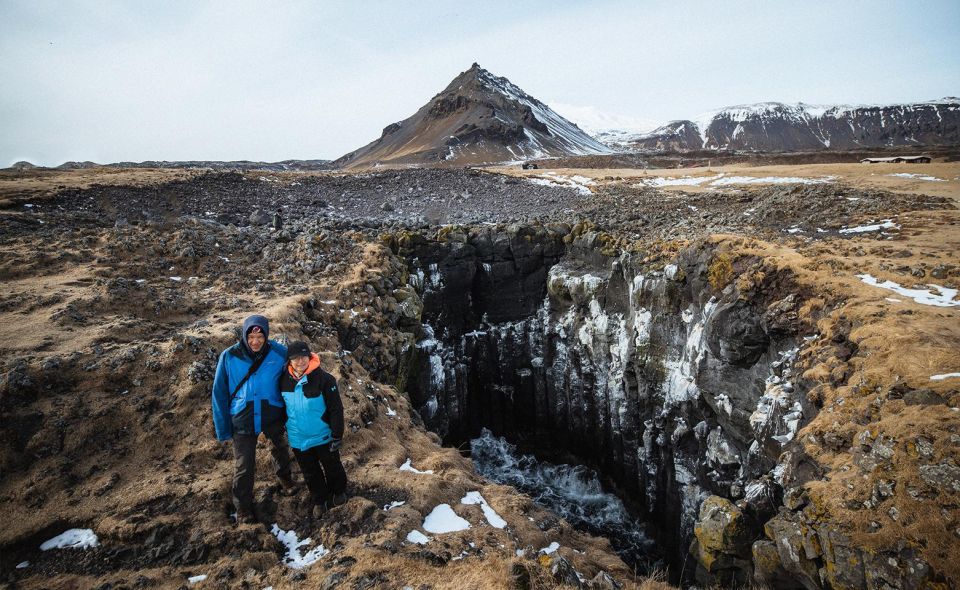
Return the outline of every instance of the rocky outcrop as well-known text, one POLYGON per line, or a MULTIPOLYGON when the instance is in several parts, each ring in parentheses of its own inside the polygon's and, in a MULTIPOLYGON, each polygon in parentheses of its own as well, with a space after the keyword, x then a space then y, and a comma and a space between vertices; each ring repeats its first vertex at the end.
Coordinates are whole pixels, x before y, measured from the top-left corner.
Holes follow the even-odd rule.
POLYGON ((749 581, 745 573, 751 570, 751 547, 754 535, 754 528, 742 510, 729 500, 718 496, 711 496, 701 504, 699 518, 694 530, 695 538, 691 546, 691 553, 697 560, 701 573, 699 577, 707 582, 719 581, 725 584, 743 584, 749 581))
MULTIPOLYGON (((819 413, 799 359, 812 341, 810 316, 800 313, 808 295, 789 271, 750 255, 736 254, 722 243, 703 243, 683 250, 668 263, 621 248, 623 244, 583 223, 574 226, 444 227, 434 238, 404 237, 391 243, 410 265, 409 283, 422 300, 422 330, 415 343, 407 387, 412 403, 428 427, 454 446, 478 436, 483 427, 541 455, 576 459, 598 470, 651 527, 671 569, 700 584, 761 584, 776 588, 918 588, 941 582, 912 540, 864 546, 822 501, 807 494, 828 470, 807 454, 796 433, 819 413), (692 555, 697 567, 682 565, 692 555)), ((885 476, 903 442, 869 427, 850 439, 831 432, 824 434, 825 445, 850 446, 854 468, 877 475, 871 496, 861 506, 873 509, 895 494, 896 480, 885 476)), ((951 459, 920 465, 918 478, 932 488, 954 493, 960 486, 960 470, 951 459)), ((840 323, 825 335, 838 362, 858 353, 848 325, 840 323)), ((929 443, 920 438, 912 452, 932 456, 929 443)))
POLYGON ((937 587, 944 582, 936 577, 927 563, 918 557, 918 549, 905 542, 885 550, 870 549, 856 544, 830 521, 816 503, 801 498, 793 503, 794 509, 783 507, 778 515, 765 524, 763 538, 756 541, 752 547, 755 582, 776 587, 787 587, 792 584, 810 590, 829 588, 913 588, 937 587))
POLYGON ((694 536, 703 501, 711 496, 742 501, 734 521, 744 523, 735 548, 715 547, 724 534, 700 545, 697 555, 717 555, 704 570, 705 579, 750 579, 750 545, 760 534, 762 523, 776 512, 780 491, 778 459, 801 425, 815 413, 791 375, 798 345, 797 295, 787 293, 789 277, 779 277, 780 290, 755 288, 751 297, 731 282, 718 283, 711 269, 723 256, 708 247, 690 249, 666 267, 649 268, 629 254, 613 255, 604 236, 586 228, 555 228, 455 231, 407 249, 413 283, 422 290, 424 334, 419 341, 409 394, 428 426, 453 444, 478 436, 482 426, 537 449, 573 454, 602 471, 630 497, 656 526, 664 546, 683 548, 670 557, 678 564, 694 536))

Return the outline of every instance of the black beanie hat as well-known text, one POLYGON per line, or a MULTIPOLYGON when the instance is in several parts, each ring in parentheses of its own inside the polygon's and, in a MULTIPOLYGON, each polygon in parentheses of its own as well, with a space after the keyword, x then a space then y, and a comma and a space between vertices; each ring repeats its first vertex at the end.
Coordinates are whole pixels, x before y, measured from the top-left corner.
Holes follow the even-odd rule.
POLYGON ((303 341, 294 341, 288 345, 287 354, 287 358, 290 359, 303 356, 310 356, 311 352, 307 343, 303 341))

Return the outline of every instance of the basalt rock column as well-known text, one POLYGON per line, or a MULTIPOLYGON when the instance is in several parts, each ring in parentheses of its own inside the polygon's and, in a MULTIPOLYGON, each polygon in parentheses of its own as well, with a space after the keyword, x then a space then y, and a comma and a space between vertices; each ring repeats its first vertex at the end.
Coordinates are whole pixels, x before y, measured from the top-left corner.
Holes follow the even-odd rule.
MULTIPOLYGON (((775 468, 781 451, 813 411, 791 379, 791 365, 797 351, 796 327, 788 320, 797 298, 771 294, 753 299, 742 296, 734 286, 708 281, 714 253, 709 246, 690 250, 666 268, 646 268, 628 254, 607 257, 595 248, 598 236, 590 231, 564 243, 553 233, 487 230, 423 244, 410 257, 411 268, 422 275, 425 335, 418 343, 418 379, 411 385, 411 396, 427 423, 452 443, 478 436, 481 426, 545 451, 570 453, 601 470, 632 501, 646 511, 679 565, 693 535, 701 503, 711 495, 747 500, 753 532, 775 510, 779 490, 775 468)), ((737 568, 743 564, 714 559, 717 568, 737 568)))

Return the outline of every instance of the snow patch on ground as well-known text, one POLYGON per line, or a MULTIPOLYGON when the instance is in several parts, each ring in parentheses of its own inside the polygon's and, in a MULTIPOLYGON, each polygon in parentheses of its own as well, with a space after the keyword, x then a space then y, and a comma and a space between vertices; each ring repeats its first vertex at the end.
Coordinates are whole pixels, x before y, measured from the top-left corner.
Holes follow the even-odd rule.
POLYGON ((951 378, 960 378, 960 372, 953 373, 949 373, 933 375, 929 378, 934 381, 939 381, 951 378))
POLYGON ((507 523, 485 500, 479 491, 470 491, 461 500, 461 504, 470 505, 479 504, 489 524, 495 528, 502 529, 506 527, 507 523))
POLYGON ((207 579, 207 574, 200 574, 202 575, 191 576, 187 580, 190 585, 194 585, 207 579))
POLYGON ((271 529, 272 534, 287 548, 287 552, 284 558, 284 564, 293 569, 301 569, 310 566, 324 556, 330 552, 321 544, 310 550, 305 554, 301 553, 301 548, 312 543, 312 539, 309 537, 301 541, 294 530, 287 531, 281 530, 275 522, 271 529))
POLYGON ((947 180, 927 175, 908 173, 895 173, 887 175, 892 177, 907 178, 928 181, 943 182, 947 180))
POLYGON ((943 307, 960 306, 960 301, 955 300, 958 290, 927 283, 928 290, 906 288, 893 281, 881 281, 869 274, 858 274, 857 277, 866 284, 889 290, 901 295, 912 299, 919 304, 943 307), (940 293, 933 293, 934 289, 940 293))
POLYGON ((654 177, 642 180, 642 182, 632 187, 639 188, 643 186, 655 186, 659 187, 666 186, 696 186, 722 178, 725 174, 720 174, 713 176, 703 176, 695 177, 691 176, 675 177, 654 177))
POLYGON ((438 504, 433 510, 425 519, 422 526, 425 531, 436 534, 440 534, 465 530, 470 528, 470 523, 456 514, 449 504, 438 504))
POLYGON ((69 529, 63 533, 41 544, 40 549, 44 551, 53 549, 74 548, 80 548, 84 549, 99 546, 99 541, 95 533, 90 529, 69 529))
POLYGON ((818 178, 794 177, 776 177, 772 176, 764 177, 731 176, 718 179, 710 183, 711 186, 716 186, 762 184, 820 184, 829 183, 835 180, 836 176, 826 176, 818 178))
POLYGON ((893 222, 892 219, 885 219, 878 223, 871 223, 850 228, 846 228, 839 230, 839 233, 844 234, 852 234, 872 232, 888 229, 900 229, 901 226, 893 222))
POLYGON ((427 544, 432 539, 414 528, 407 536, 406 539, 409 542, 422 545, 427 544))
POLYGON ((431 475, 434 473, 433 470, 428 470, 422 471, 417 469, 412 466, 412 459, 408 458, 406 462, 398 468, 401 471, 406 471, 418 474, 427 474, 431 475))
POLYGON ((582 195, 590 195, 594 193, 589 187, 596 184, 593 180, 587 177, 576 175, 568 177, 551 172, 547 172, 538 177, 533 177, 528 179, 531 183, 546 186, 555 186, 577 190, 582 195))
POLYGON ((557 541, 552 542, 546 547, 540 549, 538 553, 546 554, 550 554, 554 553, 559 549, 560 545, 557 541))
POLYGON ((835 181, 836 176, 826 176, 818 178, 796 177, 779 177, 773 176, 761 177, 739 176, 727 176, 723 173, 711 176, 654 177, 643 179, 639 184, 633 185, 636 189, 643 186, 663 187, 668 186, 698 186, 702 185, 717 186, 763 184, 821 184, 835 181))

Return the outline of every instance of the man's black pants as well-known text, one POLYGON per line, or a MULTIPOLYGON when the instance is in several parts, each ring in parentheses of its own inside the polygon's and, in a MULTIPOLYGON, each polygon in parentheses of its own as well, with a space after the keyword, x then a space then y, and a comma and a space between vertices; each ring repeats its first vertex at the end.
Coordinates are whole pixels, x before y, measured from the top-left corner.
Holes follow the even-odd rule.
MULTIPOLYGON (((258 435, 252 434, 235 434, 233 438, 233 444, 235 459, 235 470, 232 489, 234 505, 237 509, 252 512, 253 506, 255 472, 256 462, 256 450, 258 435)), ((283 421, 279 421, 273 425, 264 429, 263 433, 270 442, 270 449, 276 476, 290 479, 290 460, 287 441, 284 432, 283 421)))
POLYGON ((320 504, 327 501, 334 495, 344 493, 346 489, 347 477, 339 455, 339 451, 332 451, 329 443, 301 451, 294 447, 293 452, 315 503, 320 504))

